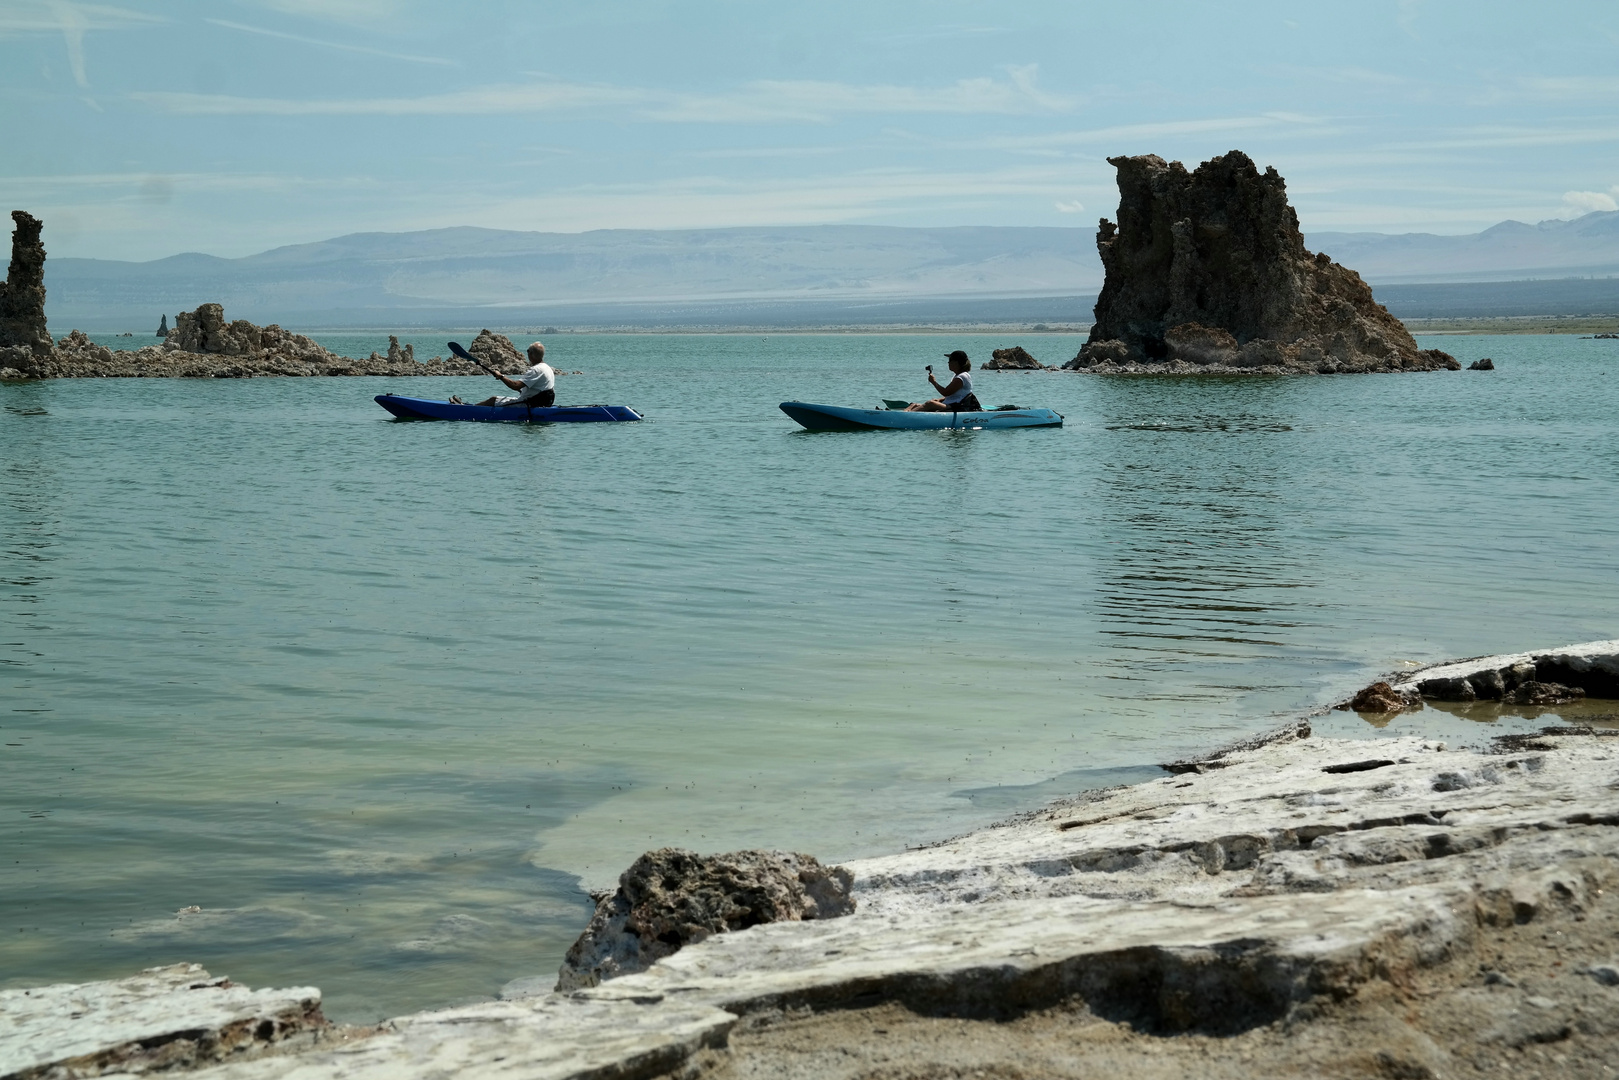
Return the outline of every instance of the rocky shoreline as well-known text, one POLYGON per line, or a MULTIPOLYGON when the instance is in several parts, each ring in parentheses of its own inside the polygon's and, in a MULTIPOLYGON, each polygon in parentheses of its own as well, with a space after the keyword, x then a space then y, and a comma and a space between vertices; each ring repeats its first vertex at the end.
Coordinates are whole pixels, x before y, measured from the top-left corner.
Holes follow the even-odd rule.
MULTIPOLYGON (((46 254, 41 238, 42 222, 23 211, 13 211, 12 251, 6 280, 0 284, 0 380, 33 380, 70 378, 242 378, 269 376, 459 376, 484 374, 477 365, 457 358, 416 361, 412 346, 401 347, 392 335, 387 356, 375 352, 362 360, 337 355, 309 338, 274 325, 259 327, 245 320, 226 321, 221 304, 205 303, 192 312, 180 313, 171 329, 164 315, 164 342, 136 350, 113 350, 95 343, 77 329, 54 342, 46 323, 44 273, 46 254)), ((486 363, 500 361, 515 371, 527 365, 507 338, 484 330, 468 350, 486 363)))
MULTIPOLYGON (((309 338, 274 325, 259 327, 245 320, 226 321, 220 304, 203 304, 195 312, 181 313, 162 344, 134 350, 113 350, 93 342, 77 329, 45 349, 0 348, 0 379, 117 378, 244 378, 274 376, 459 376, 484 374, 475 364, 456 358, 417 361, 412 346, 400 347, 396 336, 390 336, 389 352, 359 359, 337 355, 309 338)), ((499 338, 515 357, 510 341, 485 329, 479 339, 499 338)))
MULTIPOLYGON (((1507 1067, 1520 1076, 1610 1076, 1619 1042, 1619 730, 1565 725, 1473 750, 1408 736, 1374 741, 1319 739, 1302 720, 1266 739, 1169 766, 1163 779, 1074 797, 949 842, 830 869, 852 903, 768 925, 702 935, 640 971, 561 993, 518 979, 505 1000, 405 1016, 369 1029, 327 1025, 316 988, 252 991, 184 964, 119 981, 0 992, 0 1080, 49 1080, 183 1068, 215 1080, 360 1080, 381 1076, 914 1078, 926 1076, 1099 1077, 1127 1069, 1146 1077, 1288 1075, 1446 1077, 1507 1067)), ((1395 693, 1507 698, 1532 681, 1605 696, 1619 675, 1619 641, 1432 666, 1385 684, 1395 693)), ((830 879, 797 857, 777 891, 830 879)), ((734 907, 740 895, 723 872, 701 887, 734 907)), ((663 859, 642 874, 667 875, 680 861, 663 859)), ((668 910, 691 910, 692 892, 668 910)))

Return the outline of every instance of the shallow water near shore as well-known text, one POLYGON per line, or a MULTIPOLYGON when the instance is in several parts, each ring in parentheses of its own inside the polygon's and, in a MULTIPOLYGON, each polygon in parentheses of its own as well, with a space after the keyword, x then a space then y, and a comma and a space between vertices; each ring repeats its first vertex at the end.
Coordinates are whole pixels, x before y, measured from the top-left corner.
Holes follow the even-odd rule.
MULTIPOLYGON (((646 412, 646 424, 537 427, 390 422, 372 394, 485 395, 488 379, 74 380, 0 386, 0 986, 97 978, 184 958, 251 985, 320 985, 331 1017, 354 1022, 494 994, 507 979, 551 972, 589 915, 588 897, 648 846, 784 847, 841 860, 943 838, 1084 786, 1149 776, 1152 763, 1270 726, 1410 663, 1619 636, 1619 342, 1550 337, 1430 338, 1463 360, 1493 356, 1497 372, 1275 379, 1106 379, 1063 373, 982 373, 982 400, 1057 408, 1064 428, 1004 432, 805 434, 775 408, 786 399, 862 404, 926 392, 919 369, 948 350, 1022 345, 1050 364, 1074 354, 1079 338, 1045 335, 946 338, 938 335, 560 335, 549 339, 564 401, 620 401, 646 412)), ((1349 713, 1317 719, 1323 733, 1468 738, 1547 725, 1559 713, 1428 708, 1377 727, 1349 713)), ((386 336, 313 335, 350 355, 386 347, 386 336)), ((1619 707, 1591 701, 1568 712, 1602 723, 1619 707)), ((425 360, 443 342, 406 336, 425 360)))

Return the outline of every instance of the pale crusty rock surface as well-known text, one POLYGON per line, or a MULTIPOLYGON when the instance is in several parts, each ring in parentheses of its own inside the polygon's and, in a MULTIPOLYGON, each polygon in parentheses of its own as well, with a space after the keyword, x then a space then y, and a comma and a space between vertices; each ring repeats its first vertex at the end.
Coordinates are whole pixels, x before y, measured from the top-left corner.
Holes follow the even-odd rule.
POLYGON ((151 969, 123 980, 0 991, 0 1077, 4 1080, 65 1080, 114 1073, 156 1071, 212 1063, 249 1054, 302 1033, 325 1027, 318 989, 252 990, 213 976, 194 963, 151 969))
MULTIPOLYGON (((1370 741, 1315 739, 1301 725, 1273 742, 1208 757, 1194 770, 1123 789, 1088 794, 936 846, 848 864, 857 910, 842 918, 763 925, 710 936, 635 972, 580 991, 418 1014, 346 1043, 204 1068, 215 1080, 360 1080, 415 1076, 800 1076, 817 1080, 952 1076, 1316 1076, 1447 1077, 1509 1067, 1513 1076, 1604 1076, 1619 1056, 1619 989, 1604 981, 1619 947, 1619 737, 1573 727, 1484 753, 1411 737, 1370 741)), ((1601 650, 1584 646, 1529 655, 1594 658, 1601 650)), ((1471 661, 1480 671, 1512 658, 1471 661)))
POLYGON ((1455 370, 1461 366, 1445 352, 1420 349, 1403 324, 1373 299, 1371 289, 1355 272, 1305 248, 1295 213, 1287 201, 1285 180, 1271 167, 1262 174, 1245 154, 1233 150, 1192 170, 1154 155, 1113 157, 1121 196, 1117 224, 1102 218, 1096 242, 1106 275, 1089 340, 1064 368, 1103 374, 1156 373, 1288 374, 1455 370))

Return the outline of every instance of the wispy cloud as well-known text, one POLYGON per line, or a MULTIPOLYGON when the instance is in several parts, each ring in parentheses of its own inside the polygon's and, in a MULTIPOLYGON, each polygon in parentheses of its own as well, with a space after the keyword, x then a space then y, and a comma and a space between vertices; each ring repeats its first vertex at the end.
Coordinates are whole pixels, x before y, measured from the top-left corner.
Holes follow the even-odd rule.
POLYGON ((1082 202, 1075 200, 1073 201, 1058 201, 1054 204, 1056 209, 1062 213, 1079 213, 1084 211, 1085 208, 1082 202))
POLYGON ((454 61, 441 57, 422 56, 397 53, 365 46, 330 41, 214 18, 205 18, 205 22, 223 28, 325 48, 415 63, 449 66, 458 66, 454 61))
POLYGON ((1035 135, 995 136, 967 141, 953 141, 948 144, 957 148, 1036 151, 1049 148, 1099 145, 1110 148, 1199 136, 1269 133, 1292 128, 1305 129, 1320 135, 1325 119, 1289 113, 1268 113, 1256 115, 1166 121, 1044 133, 1035 135))
POLYGON ((609 86, 558 82, 538 82, 527 84, 489 86, 442 94, 403 98, 320 99, 258 98, 179 92, 134 92, 129 97, 171 113, 187 115, 282 115, 286 116, 399 115, 487 115, 552 112, 640 104, 646 96, 641 92, 609 86))
POLYGON ((976 38, 991 35, 1002 35, 1012 33, 1011 29, 1007 27, 966 24, 942 24, 931 28, 903 33, 876 35, 867 39, 874 42, 888 44, 911 43, 925 41, 976 38))
POLYGON ((1592 144, 1619 141, 1619 126, 1606 123, 1583 127, 1573 127, 1489 125, 1449 131, 1419 143, 1397 143, 1388 145, 1390 149, 1471 149, 1592 144))
POLYGON ((0 177, 0 198, 29 200, 50 199, 62 192, 86 193, 106 202, 171 202, 177 193, 220 192, 293 192, 316 189, 333 190, 357 190, 376 186, 375 181, 359 177, 334 177, 313 179, 292 174, 192 172, 166 173, 144 172, 99 172, 92 173, 50 174, 0 177))
POLYGON ((944 87, 920 87, 885 84, 865 85, 819 81, 756 81, 725 95, 680 95, 644 111, 648 118, 674 122, 744 123, 783 120, 826 121, 839 114, 1010 114, 1059 111, 1070 107, 1071 101, 1040 91, 1036 85, 1034 68, 1010 68, 1008 81, 985 78, 965 79, 944 87))
POLYGON ((1612 211, 1619 210, 1619 203, 1615 197, 1619 192, 1619 185, 1606 192, 1596 191, 1568 191, 1561 197, 1565 207, 1576 216, 1599 211, 1612 211))
POLYGON ((1420 0, 1398 0, 1396 23, 1402 31, 1412 38, 1417 38, 1416 23, 1420 13, 1420 0))
POLYGON ((23 33, 48 33, 63 30, 60 8, 70 7, 74 19, 82 30, 109 30, 158 24, 167 21, 161 17, 117 7, 95 4, 67 4, 50 0, 6 0, 0 7, 0 36, 23 33))
POLYGON ((405 0, 256 0, 260 6, 286 14, 325 21, 357 25, 384 25, 395 21, 403 15, 410 6, 405 0))
POLYGON ((120 29, 164 23, 164 18, 126 9, 104 5, 71 3, 66 0, 6 0, 0 7, 0 37, 22 34, 60 32, 63 36, 73 77, 80 89, 88 89, 89 83, 84 57, 83 42, 85 32, 120 29))
POLYGON ((168 112, 189 115, 485 115, 573 111, 609 107, 627 108, 640 118, 661 122, 698 123, 823 122, 841 114, 1006 114, 1052 112, 1072 107, 1068 99, 1039 90, 1034 66, 1008 68, 1008 79, 975 78, 940 87, 853 84, 818 81, 754 81, 725 94, 694 94, 609 85, 546 80, 520 84, 502 84, 418 97, 330 99, 259 98, 178 92, 137 92, 130 97, 168 112))
POLYGON ((1518 80, 1518 85, 1533 96, 1552 99, 1597 101, 1608 105, 1619 92, 1619 76, 1559 76, 1522 78, 1518 80))

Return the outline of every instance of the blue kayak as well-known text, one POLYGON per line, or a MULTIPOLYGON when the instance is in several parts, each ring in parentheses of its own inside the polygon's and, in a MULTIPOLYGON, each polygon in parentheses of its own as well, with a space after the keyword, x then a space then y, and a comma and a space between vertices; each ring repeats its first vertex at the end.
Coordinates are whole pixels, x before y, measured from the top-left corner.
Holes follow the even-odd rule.
POLYGON ((376 402, 397 418, 412 420, 455 420, 485 422, 528 423, 567 423, 638 421, 644 418, 630 407, 618 405, 597 405, 530 407, 521 405, 501 406, 483 406, 384 394, 374 397, 376 402))
POLYGON ((918 430, 954 429, 977 430, 1061 426, 1064 418, 1053 410, 1040 408, 950 412, 910 412, 899 409, 864 409, 784 401, 779 408, 810 431, 840 431, 877 429, 918 430))

